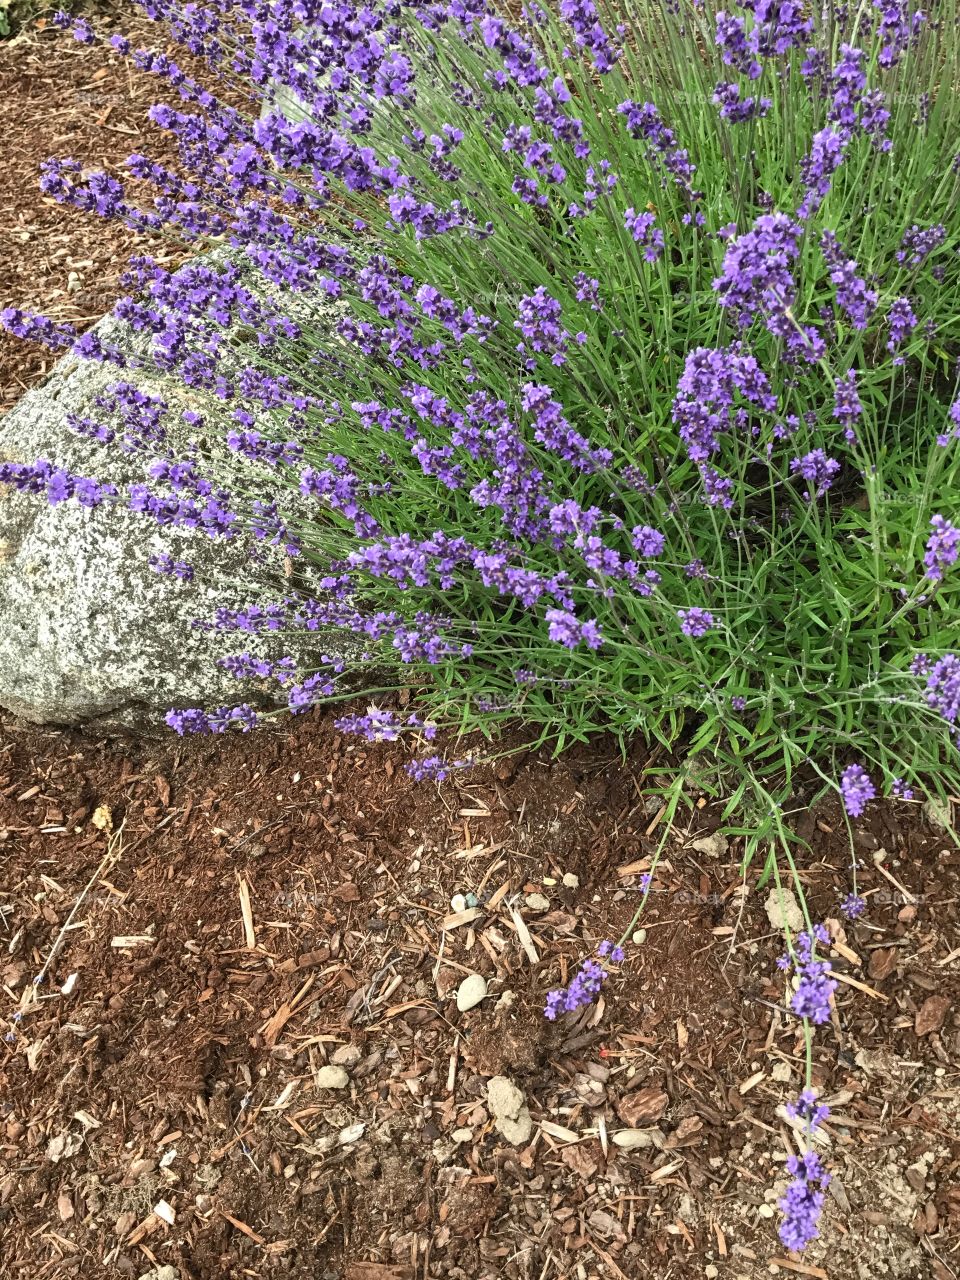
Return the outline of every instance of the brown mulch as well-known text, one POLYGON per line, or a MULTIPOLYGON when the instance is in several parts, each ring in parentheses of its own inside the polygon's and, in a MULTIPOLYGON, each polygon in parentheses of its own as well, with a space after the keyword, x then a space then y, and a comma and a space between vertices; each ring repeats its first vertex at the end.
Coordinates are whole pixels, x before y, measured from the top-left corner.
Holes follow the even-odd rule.
MULTIPOLYGON (((105 43, 87 47, 42 19, 11 40, 0 43, 0 308, 18 307, 85 328, 108 312, 123 291, 119 282, 131 254, 147 253, 168 264, 186 256, 172 240, 130 232, 115 220, 105 220, 55 201, 39 192, 40 165, 49 157, 74 157, 90 170, 103 169, 123 179, 125 160, 136 151, 176 168, 176 148, 170 137, 149 122, 146 110, 156 101, 179 103, 175 90, 160 78, 140 72, 105 43)), ((0 415, 9 410, 26 389, 41 380, 57 360, 56 354, 0 333, 0 415)), ((149 22, 138 8, 124 6, 96 17, 97 30, 125 33, 136 46, 168 50, 186 71, 198 71, 194 61, 166 38, 162 26, 149 22)))
POLYGON ((625 929, 661 830, 657 803, 644 795, 643 754, 624 766, 602 745, 552 761, 535 755, 428 785, 411 786, 398 746, 356 744, 317 713, 258 735, 212 740, 104 741, 7 722, 0 726, 0 811, 3 1044, 0 1072, 0 1211, 6 1276, 140 1276, 168 1264, 182 1280, 231 1276, 416 1280, 422 1277, 762 1277, 954 1277, 960 1233, 960 1004, 956 910, 960 858, 950 842, 924 829, 917 806, 878 811, 858 837, 868 911, 861 922, 840 924, 836 905, 850 887, 844 826, 828 808, 810 817, 804 878, 813 916, 836 920, 834 964, 843 975, 833 1021, 813 1038, 814 1079, 834 1109, 825 1156, 835 1176, 822 1239, 797 1262, 778 1245, 774 1207, 790 1131, 776 1108, 802 1086, 803 1041, 795 1019, 783 1014, 782 938, 768 920, 755 866, 742 877, 737 844, 702 843, 717 819, 710 803, 671 830, 638 941, 597 1006, 551 1025, 541 1016, 544 998, 600 940, 625 929), (486 1098, 489 1079, 501 1073, 517 1083, 531 1115, 530 1132, 514 1143, 498 1132, 486 1098), (478 1007, 459 1013, 455 990, 468 973, 484 975, 489 993, 478 1007), (344 1066, 346 1088, 324 1088, 326 1064, 344 1066), (475 895, 477 906, 454 911, 454 895, 475 895))

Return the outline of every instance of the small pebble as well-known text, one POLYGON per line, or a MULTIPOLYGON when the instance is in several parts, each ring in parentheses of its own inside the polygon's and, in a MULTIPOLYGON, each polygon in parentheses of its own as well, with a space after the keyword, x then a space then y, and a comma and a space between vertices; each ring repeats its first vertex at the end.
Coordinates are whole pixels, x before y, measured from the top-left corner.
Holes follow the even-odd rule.
POLYGON ((719 1269, 713 1264, 708 1264, 705 1268, 704 1273, 706 1280, 717 1280, 720 1274, 719 1269))
POLYGON ((344 1067, 339 1065, 330 1064, 323 1067, 315 1074, 315 1086, 320 1089, 328 1089, 339 1090, 347 1087, 349 1083, 349 1076, 344 1067))
POLYGON ((652 1132, 646 1130, 632 1129, 625 1129, 613 1133, 612 1138, 614 1144, 624 1149, 648 1148, 654 1145, 654 1138, 652 1132))
POLYGON ((777 929, 788 929, 794 934, 805 928, 805 919, 795 895, 789 888, 775 887, 770 890, 765 903, 765 910, 772 926, 777 929))
POLYGON ((467 902, 466 898, 463 894, 457 893, 451 898, 450 905, 453 912, 461 912, 467 909, 467 902))
POLYGON ((721 857, 727 853, 729 846, 727 838, 719 832, 709 836, 698 839, 692 842, 692 849, 711 857, 721 857))
POLYGON ((487 994, 487 983, 481 974, 469 974, 459 985, 456 995, 456 1004, 458 1011, 463 1012, 470 1010, 481 1002, 487 994))
POLYGON ((350 1044, 346 1044, 339 1047, 333 1054, 331 1058, 332 1064, 344 1067, 351 1067, 361 1060, 362 1052, 358 1046, 350 1044))
POLYGON ((572 889, 578 888, 580 883, 578 876, 573 873, 568 872, 562 876, 562 884, 566 887, 572 889))
POLYGON ((772 1218, 775 1212, 774 1208, 768 1204, 760 1204, 758 1211, 760 1216, 764 1218, 772 1218))
POLYGON ((473 1137, 473 1129, 466 1127, 453 1130, 450 1136, 455 1143, 464 1143, 472 1141, 473 1137))
POLYGON ((633 943, 638 945, 644 943, 647 937, 647 930, 643 928, 640 928, 633 933, 631 940, 633 943))
POLYGON ((537 893, 532 893, 525 896, 525 902, 528 908, 533 911, 541 912, 549 910, 550 906, 550 902, 544 895, 537 893))

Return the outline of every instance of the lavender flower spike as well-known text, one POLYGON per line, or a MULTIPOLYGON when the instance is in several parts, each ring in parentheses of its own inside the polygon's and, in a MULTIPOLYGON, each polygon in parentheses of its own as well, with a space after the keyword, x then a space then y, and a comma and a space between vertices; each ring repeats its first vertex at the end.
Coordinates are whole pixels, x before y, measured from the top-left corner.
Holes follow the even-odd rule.
POLYGON ((868 774, 860 764, 850 764, 841 775, 840 786, 841 793, 846 810, 853 817, 861 817, 867 802, 876 797, 876 789, 868 774))
POLYGON ((598 994, 603 981, 608 975, 606 964, 620 965, 626 957, 623 948, 608 941, 602 941, 597 949, 597 954, 604 963, 591 959, 586 960, 567 988, 554 989, 548 993, 544 1013, 547 1020, 554 1021, 562 1013, 569 1013, 591 1004, 598 994))

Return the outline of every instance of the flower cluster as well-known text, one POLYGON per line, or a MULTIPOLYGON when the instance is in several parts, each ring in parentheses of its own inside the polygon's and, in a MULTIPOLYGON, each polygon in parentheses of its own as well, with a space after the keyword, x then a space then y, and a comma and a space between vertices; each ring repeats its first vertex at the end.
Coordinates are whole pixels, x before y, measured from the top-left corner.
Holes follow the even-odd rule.
POLYGON ((566 988, 555 989, 548 992, 544 1015, 553 1022, 560 1014, 574 1012, 592 1003, 599 993, 602 984, 609 972, 609 965, 621 965, 626 957, 623 948, 608 941, 600 942, 597 951, 598 960, 590 959, 586 960, 566 988))
POLYGON ((853 762, 844 770, 840 780, 840 790, 844 805, 848 813, 854 817, 860 817, 863 813, 867 803, 876 797, 876 788, 863 766, 853 762))
POLYGON ((837 980, 831 976, 830 961, 817 958, 817 945, 825 946, 829 944, 829 935, 824 925, 816 925, 812 932, 801 932, 798 936, 794 952, 780 957, 777 965, 784 970, 795 969, 795 989, 790 1001, 790 1007, 796 1015, 819 1025, 830 1019, 830 1001, 838 985, 837 980))
POLYGON ((779 1229, 780 1238, 786 1248, 800 1252, 818 1235, 818 1224, 823 1209, 825 1194, 830 1178, 819 1156, 810 1149, 801 1154, 788 1157, 786 1166, 792 1180, 779 1204, 783 1217, 779 1229))

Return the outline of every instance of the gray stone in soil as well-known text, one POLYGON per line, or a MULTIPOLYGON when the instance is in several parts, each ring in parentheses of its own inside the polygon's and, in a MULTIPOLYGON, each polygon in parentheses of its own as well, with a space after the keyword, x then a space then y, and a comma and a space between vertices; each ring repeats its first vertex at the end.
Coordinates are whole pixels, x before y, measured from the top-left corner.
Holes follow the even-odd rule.
POLYGON ((456 1004, 458 1011, 465 1012, 473 1008, 483 1000, 487 993, 487 982, 481 974, 470 974, 460 983, 456 995, 456 1004))
POLYGON ((338 1065, 328 1064, 318 1070, 314 1082, 317 1089, 341 1090, 347 1087, 349 1083, 349 1077, 345 1067, 338 1065))
POLYGON ((521 1145, 530 1139, 533 1127, 533 1122, 522 1092, 511 1079, 503 1076, 495 1076, 489 1080, 487 1087, 487 1102, 494 1119, 495 1127, 507 1141, 514 1145, 521 1145))
POLYGON ((923 813, 929 823, 934 830, 941 834, 947 834, 952 831, 952 809, 949 801, 944 801, 937 797, 929 797, 923 805, 923 813))
MULTIPOLYGON (((347 657, 357 646, 349 635, 283 633, 271 640, 228 633, 206 633, 191 626, 193 618, 209 618, 218 607, 279 600, 289 589, 281 560, 260 567, 253 559, 251 540, 214 541, 198 530, 162 531, 149 517, 131 512, 120 502, 88 510, 71 500, 52 508, 43 499, 0 485, 0 706, 36 723, 137 727, 160 726, 168 707, 275 704, 284 698, 275 681, 257 688, 230 678, 216 664, 216 658, 243 649, 274 658, 289 652, 307 670, 318 665, 321 652, 347 657), (162 551, 193 566, 194 581, 187 586, 148 568, 149 557, 162 551)), ((132 456, 79 435, 66 426, 67 414, 103 418, 93 401, 111 385, 124 380, 166 400, 171 408, 163 424, 173 445, 186 446, 191 430, 179 417, 185 408, 224 413, 218 402, 152 367, 126 370, 69 356, 60 360, 44 384, 28 392, 0 422, 0 461, 33 462, 42 457, 75 473, 124 486, 144 479, 149 456, 132 456)), ((225 488, 258 486, 264 499, 271 500, 269 473, 230 452, 223 443, 223 430, 213 425, 204 432, 203 443, 225 488)), ((95 326, 100 338, 136 355, 144 352, 141 338, 111 316, 95 326)))

